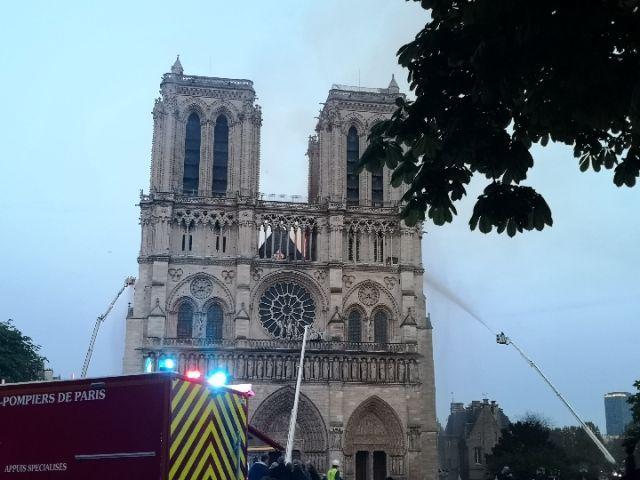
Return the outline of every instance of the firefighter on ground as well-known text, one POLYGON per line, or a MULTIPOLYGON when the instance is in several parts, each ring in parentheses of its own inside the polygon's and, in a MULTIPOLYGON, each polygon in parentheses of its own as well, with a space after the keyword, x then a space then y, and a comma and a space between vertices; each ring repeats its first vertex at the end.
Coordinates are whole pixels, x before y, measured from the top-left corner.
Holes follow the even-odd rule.
POLYGON ((337 460, 333 460, 332 465, 332 467, 328 470, 327 475, 327 480, 342 480, 339 469, 339 461, 337 460))

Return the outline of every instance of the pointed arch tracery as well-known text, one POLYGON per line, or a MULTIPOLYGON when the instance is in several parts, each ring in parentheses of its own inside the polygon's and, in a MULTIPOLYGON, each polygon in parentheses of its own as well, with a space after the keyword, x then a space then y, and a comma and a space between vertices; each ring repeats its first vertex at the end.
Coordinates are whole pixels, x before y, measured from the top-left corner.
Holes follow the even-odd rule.
POLYGON ((352 127, 356 128, 360 134, 365 134, 367 131, 367 123, 364 117, 357 113, 353 112, 347 115, 347 117, 342 119, 341 124, 341 131, 346 135, 352 127))
POLYGON ((389 339, 390 316, 388 312, 385 308, 377 308, 373 313, 372 318, 374 343, 387 343, 389 339))
POLYGON ((356 172, 356 167, 360 157, 360 148, 359 144, 360 140, 358 130, 355 126, 351 126, 347 132, 346 145, 346 193, 347 203, 354 204, 359 204, 359 176, 356 172))
POLYGON ((346 341, 354 343, 358 343, 363 341, 363 326, 366 316, 365 312, 360 308, 356 306, 348 308, 346 317, 347 319, 347 330, 346 341))
MULTIPOLYGON (((305 395, 301 393, 299 399, 294 448, 302 453, 304 458, 310 461, 320 470, 324 470, 326 466, 328 443, 327 431, 322 415, 314 403, 305 395)), ((286 446, 289 422, 294 400, 294 390, 290 387, 283 387, 270 395, 257 407, 250 424, 262 432, 269 432, 269 435, 281 444, 286 446)))
POLYGON ((177 338, 192 338, 193 334, 193 329, 195 309, 195 305, 187 299, 181 299, 177 307, 178 316, 177 319, 177 329, 176 334, 177 338))
POLYGON ((184 155, 183 178, 183 193, 186 195, 197 195, 198 191, 199 183, 200 153, 201 145, 201 126, 199 114, 194 111, 188 117, 185 128, 185 146, 184 155))
POLYGON ((228 182, 229 148, 229 139, 230 123, 228 117, 224 114, 220 114, 216 119, 214 128, 213 141, 213 152, 212 191, 213 195, 222 195, 226 194, 228 182))
POLYGON ((359 450, 382 450, 391 455, 405 455, 405 443, 402 423, 398 415, 390 405, 379 397, 374 395, 363 402, 356 408, 349 418, 345 431, 344 455, 352 455, 359 450))
POLYGON ((221 304, 218 301, 214 301, 206 306, 206 314, 205 337, 211 340, 220 340, 223 338, 224 316, 224 310, 221 304))

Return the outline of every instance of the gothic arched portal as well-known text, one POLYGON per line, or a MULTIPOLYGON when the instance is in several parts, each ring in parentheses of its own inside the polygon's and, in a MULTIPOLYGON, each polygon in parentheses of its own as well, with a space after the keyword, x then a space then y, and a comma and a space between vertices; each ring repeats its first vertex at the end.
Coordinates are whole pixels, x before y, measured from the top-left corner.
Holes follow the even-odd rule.
MULTIPOLYGON (((323 418, 314 403, 301 392, 299 399, 294 449, 300 451, 304 460, 312 462, 320 472, 327 468, 327 454, 328 448, 327 431, 323 418)), ((252 418, 251 423, 255 428, 268 434, 282 445, 286 445, 288 433, 290 417, 293 408, 294 396, 294 390, 290 387, 283 387, 270 395, 260 404, 252 418)))
POLYGON ((361 479, 374 480, 383 479, 390 475, 394 477, 403 477, 405 473, 405 440, 401 421, 398 415, 388 403, 376 396, 372 396, 360 404, 351 415, 346 427, 344 444, 345 466, 347 479, 361 479))

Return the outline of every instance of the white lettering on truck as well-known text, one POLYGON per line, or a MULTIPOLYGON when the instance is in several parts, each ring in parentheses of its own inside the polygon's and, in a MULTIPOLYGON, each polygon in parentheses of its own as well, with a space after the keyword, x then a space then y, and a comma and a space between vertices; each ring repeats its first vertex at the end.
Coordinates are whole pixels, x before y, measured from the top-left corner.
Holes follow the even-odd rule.
POLYGON ((83 390, 68 392, 58 392, 57 395, 53 393, 11 395, 0 397, 0 407, 12 407, 36 405, 53 404, 102 400, 106 399, 106 389, 91 389, 89 390, 83 390))

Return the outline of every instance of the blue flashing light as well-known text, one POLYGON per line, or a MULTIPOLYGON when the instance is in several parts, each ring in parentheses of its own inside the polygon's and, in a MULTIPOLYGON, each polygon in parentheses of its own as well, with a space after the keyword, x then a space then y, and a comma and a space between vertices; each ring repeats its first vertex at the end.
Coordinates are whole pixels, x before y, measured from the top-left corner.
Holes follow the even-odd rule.
POLYGON ((167 357, 162 359, 158 362, 158 367, 159 371, 174 371, 176 364, 175 360, 171 357, 167 357))
POLYGON ((223 370, 215 370, 207 379, 208 383, 214 388, 221 387, 227 385, 229 378, 229 376, 227 372, 223 370))
POLYGON ((146 373, 152 373, 153 371, 154 363, 152 358, 151 357, 147 357, 145 360, 145 367, 144 369, 146 373))

